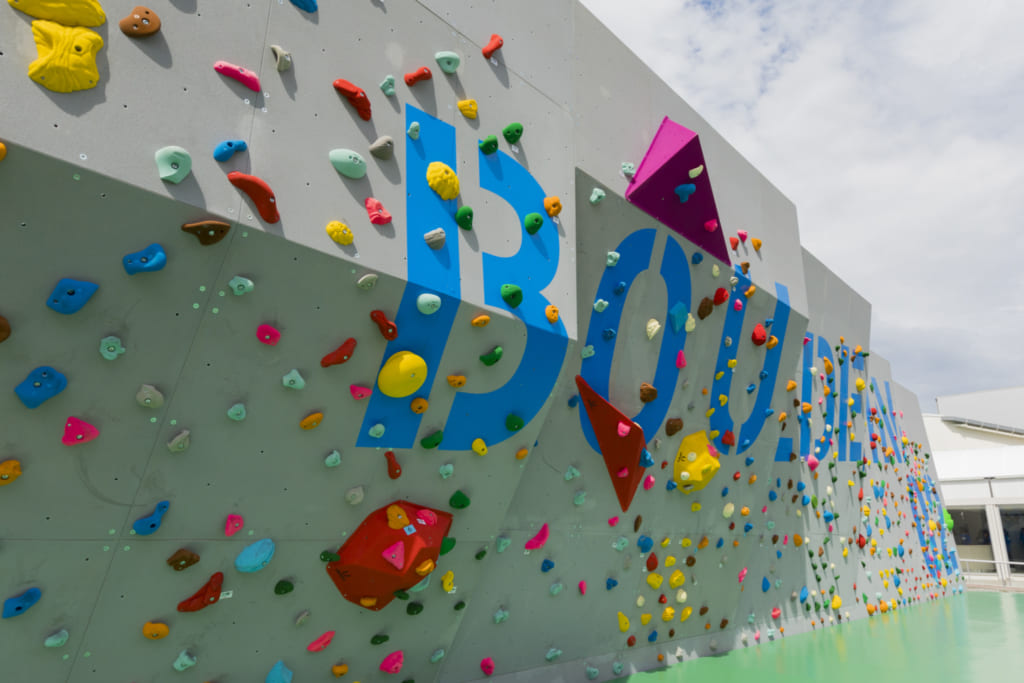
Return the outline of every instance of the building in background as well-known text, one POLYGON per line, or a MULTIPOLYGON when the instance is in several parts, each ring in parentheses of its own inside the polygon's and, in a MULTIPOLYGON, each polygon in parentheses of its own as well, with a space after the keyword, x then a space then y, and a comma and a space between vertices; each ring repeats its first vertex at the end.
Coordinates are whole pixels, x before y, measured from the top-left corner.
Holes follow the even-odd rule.
POLYGON ((923 415, 928 438, 935 460, 943 499, 954 521, 954 531, 963 570, 973 584, 997 584, 1024 588, 1024 386, 940 397, 936 399, 938 413, 923 415))

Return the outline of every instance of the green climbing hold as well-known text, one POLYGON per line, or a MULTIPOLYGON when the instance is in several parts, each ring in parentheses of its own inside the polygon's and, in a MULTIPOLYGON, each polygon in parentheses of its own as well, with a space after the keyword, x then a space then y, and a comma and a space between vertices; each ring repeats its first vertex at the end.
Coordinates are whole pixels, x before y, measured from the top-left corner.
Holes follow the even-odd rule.
POLYGON ((421 439, 420 443, 423 448, 428 449, 436 448, 441 442, 443 438, 443 430, 438 430, 421 439))
POLYGON ((358 153, 349 149, 340 148, 329 151, 329 160, 334 167, 340 174, 352 179, 362 179, 366 174, 366 163, 364 158, 358 153))
POLYGON ((502 358, 503 352, 503 348, 500 346, 496 346, 489 352, 478 357, 485 366, 493 366, 502 358))
POLYGON ((468 206, 462 206, 456 211, 455 220, 460 228, 466 230, 473 230, 473 219, 474 213, 472 208, 468 206))
POLYGON ((455 52, 447 51, 438 51, 434 56, 441 70, 447 74, 454 74, 461 63, 460 57, 455 52))
POLYGON ((481 152, 486 155, 490 155, 497 151, 498 147, 498 141, 496 135, 489 135, 484 138, 478 145, 481 152))
POLYGON ((502 132, 503 136, 508 144, 512 145, 517 143, 521 138, 524 131, 522 123, 515 122, 507 125, 502 132))
POLYGON ((501 296, 504 302, 512 308, 518 307, 523 302, 523 294, 521 288, 514 284, 505 284, 501 286, 501 296))
POLYGON ((528 214, 524 219, 524 228, 528 234, 532 235, 539 231, 545 221, 539 213, 533 212, 528 214))
POLYGON ((462 611, 466 606, 466 605, 465 601, 460 601, 455 604, 453 608, 457 611, 462 611))
POLYGON ((420 614, 423 610, 423 604, 418 602, 410 602, 407 606, 406 610, 408 615, 414 616, 420 614))
POLYGON ((382 644, 386 642, 390 639, 388 635, 382 634, 377 634, 372 637, 370 642, 374 645, 382 644))
POLYGON ((464 509, 468 507, 471 502, 468 496, 460 490, 458 490, 450 497, 449 504, 452 508, 459 509, 464 509))
POLYGON ((517 431, 524 427, 525 423, 522 418, 514 414, 509 414, 506 419, 505 424, 508 431, 513 432, 517 431))
POLYGON ((408 600, 410 596, 405 590, 400 589, 393 592, 395 597, 401 600, 408 600))
POLYGON ((337 554, 329 551, 322 551, 320 555, 320 561, 325 562, 339 561, 341 557, 337 554))
POLYGON ((278 581, 274 588, 274 593, 278 595, 284 595, 293 591, 294 587, 293 583, 285 579, 281 579, 283 580, 278 581))
POLYGON ((487 553, 487 550, 488 549, 484 548, 480 550, 475 554, 475 559, 477 560, 481 560, 485 557, 487 553))
POLYGON ((451 551, 455 547, 456 543, 456 539, 451 537, 443 537, 440 548, 439 555, 444 555, 451 551))
POLYGON ((556 596, 563 590, 564 586, 561 582, 555 583, 550 586, 549 591, 552 596, 556 596))
POLYGON ((497 552, 502 553, 509 547, 511 543, 511 539, 505 536, 499 536, 496 540, 496 548, 497 552))

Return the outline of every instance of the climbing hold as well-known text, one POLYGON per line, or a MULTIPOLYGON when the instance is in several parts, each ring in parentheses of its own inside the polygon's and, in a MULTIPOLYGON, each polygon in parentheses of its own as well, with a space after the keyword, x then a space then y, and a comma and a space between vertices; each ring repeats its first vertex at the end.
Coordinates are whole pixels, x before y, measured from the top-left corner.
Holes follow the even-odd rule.
MULTIPOLYGON (((264 679, 264 683, 292 683, 293 677, 293 672, 284 664, 282 660, 278 660, 270 670, 264 679)), ((292 0, 293 4, 298 4, 299 0, 292 0)))
POLYGON ((478 105, 475 99, 465 99, 457 102, 457 107, 464 117, 470 119, 476 119, 478 115, 478 105))
MULTIPOLYGON (((454 573, 449 569, 442 577, 442 588, 445 592, 450 594, 455 592, 456 588, 454 584, 454 573)), ((460 609, 457 604, 455 609, 460 609)))
POLYGON ((214 159, 219 162, 227 162, 237 152, 241 152, 247 150, 247 143, 243 140, 224 140, 215 147, 213 154, 214 159))
POLYGON ((282 579, 277 582, 273 590, 276 595, 284 595, 294 591, 294 584, 290 581, 286 579, 282 579))
POLYGON ((222 572, 215 572, 210 578, 199 590, 190 597, 180 602, 176 609, 181 612, 192 612, 200 610, 219 601, 224 576, 222 572))
POLYGON ((24 614, 40 600, 42 593, 38 587, 31 587, 19 595, 10 597, 4 601, 2 611, 2 618, 6 619, 24 614))
POLYGON ((620 611, 617 616, 620 632, 624 633, 628 631, 630 627, 630 622, 627 616, 620 611))
POLYGON ((384 209, 383 204, 378 200, 372 197, 368 197, 364 203, 370 222, 375 225, 384 225, 392 222, 392 217, 390 213, 384 209))
POLYGON ((434 57, 442 71, 447 74, 454 74, 458 68, 461 62, 460 57, 455 52, 449 51, 440 51, 435 53, 434 57))
POLYGON ((547 652, 545 656, 546 661, 552 662, 562 655, 562 650, 552 647, 547 652))
POLYGON ((235 567, 239 572, 250 573, 258 572, 267 566, 273 557, 275 552, 275 546, 274 541, 268 538, 259 540, 244 548, 236 557, 234 563, 235 567))
POLYGON ((393 480, 398 479, 402 473, 402 469, 396 458, 394 452, 389 450, 384 453, 387 461, 387 469, 389 478, 393 480))
POLYGON ((63 647, 67 642, 69 638, 69 632, 65 629, 61 629, 45 638, 43 642, 44 647, 55 649, 63 647))
POLYGON ((369 121, 372 115, 371 104, 364 90, 356 86, 347 80, 338 78, 333 83, 333 87, 338 93, 345 97, 351 106, 355 108, 360 118, 365 121, 369 121))
MULTIPOLYGON (((0 343, 1 343, 11 336, 11 327, 9 321, 4 317, 0 315, 0 343)), ((2 154, 3 150, 0 148, 0 161, 3 157, 2 154)), ((2 146, 1 142, 0 146, 2 146)))
POLYGON ((544 220, 540 213, 534 212, 530 212, 524 218, 524 228, 528 234, 532 235, 537 233, 543 225, 544 220))
POLYGON ((465 509, 470 505, 471 501, 469 497, 465 493, 458 489, 449 499, 449 505, 455 509, 465 509))
POLYGON ((495 663, 491 657, 487 657, 480 661, 480 667, 482 672, 487 676, 491 676, 495 669, 495 663))
POLYGON ((398 332, 396 324, 388 319, 383 311, 375 310, 370 313, 371 320, 377 325, 380 332, 386 340, 391 341, 397 338, 398 332))
POLYGON ((421 126, 418 121, 413 121, 407 130, 407 135, 411 138, 409 139, 418 140, 420 133, 421 126))
POLYGON ((696 185, 689 183, 677 185, 674 191, 677 196, 678 196, 680 203, 685 203, 696 190, 696 185))
POLYGON ((337 348, 323 357, 320 362, 320 366, 324 368, 345 363, 350 359, 356 347, 357 343, 355 339, 350 337, 337 348))
POLYGON ((412 72, 406 73, 404 76, 404 80, 407 86, 411 87, 419 83, 432 79, 432 74, 428 67, 424 66, 412 72))
POLYGON ((308 13, 314 13, 318 11, 318 0, 291 0, 292 4, 298 8, 308 13))
POLYGON ((367 172, 365 159, 358 153, 352 150, 343 148, 329 150, 329 158, 330 162, 337 172, 346 177, 357 180, 363 178, 367 172))
POLYGON ((606 194, 604 190, 600 188, 595 187, 592 191, 589 200, 592 205, 595 205, 599 203, 605 198, 606 194))
POLYGON ((500 346, 495 346, 492 350, 478 357, 485 366, 492 366, 499 362, 503 355, 503 348, 500 346))
POLYGON ((191 668, 197 664, 197 657, 189 652, 188 650, 182 650, 172 664, 172 667, 179 672, 185 671, 191 668))
POLYGON ((606 267, 612 267, 616 266, 622 256, 616 251, 608 251, 606 257, 606 267))
POLYGON ((607 309, 609 302, 606 300, 598 298, 593 304, 593 308, 596 312, 600 313, 607 309))
POLYGON ((391 136, 384 135, 377 138, 369 147, 369 152, 375 157, 384 160, 388 160, 393 157, 394 147, 394 142, 391 136))
POLYGON ((559 318, 559 308, 555 305, 552 304, 545 307, 545 316, 548 321, 553 324, 558 322, 559 318))
MULTIPOLYGON (((28 68, 28 74, 31 79, 51 91, 65 93, 92 88, 99 82, 99 74, 96 63, 97 52, 103 47, 103 39, 95 32, 79 26, 65 25, 42 19, 32 22, 32 32, 38 55, 28 68)), ((15 0, 21 9, 32 0, 15 0)), ((68 3, 49 3, 63 5, 68 3)), ((32 13, 25 8, 26 13, 32 13)))
POLYGON ((323 419, 324 415, 322 412, 313 412, 300 421, 300 428, 304 430, 312 430, 319 426, 323 419))
POLYGON ((230 183, 245 193, 257 207, 258 212, 264 221, 271 224, 279 222, 280 218, 276 203, 276 198, 272 190, 266 182, 255 176, 232 170, 227 176, 230 183))
POLYGON ((167 444, 168 449, 173 453, 182 452, 188 449, 190 445, 190 430, 184 429, 177 434, 168 441, 167 444))
POLYGON ((460 190, 458 177, 452 169, 445 163, 438 161, 434 161, 429 164, 426 173, 426 179, 429 186, 444 200, 451 200, 456 198, 459 194, 460 190))
POLYGON ((22 474, 19 461, 13 459, 0 462, 0 486, 4 486, 12 483, 19 478, 22 474))
POLYGON ((384 434, 387 428, 381 423, 375 423, 368 431, 368 435, 372 438, 381 438, 384 434))
POLYGON ((652 340, 657 335, 661 328, 661 323, 656 319, 652 318, 647 321, 645 326, 645 330, 648 340, 652 340))
POLYGON ((293 64, 291 53, 286 50, 282 47, 278 45, 269 45, 275 60, 275 64, 277 72, 284 72, 290 70, 293 64))
POLYGON ((124 268, 128 275, 132 275, 142 272, 155 272, 161 270, 165 267, 167 258, 163 248, 159 243, 154 243, 137 252, 129 253, 123 257, 122 262, 124 268))
POLYGON ((554 568, 555 564, 552 560, 548 559, 544 559, 541 565, 541 572, 546 573, 554 568))
POLYGON ((247 416, 247 411, 245 405, 242 403, 235 403, 227 410, 227 416, 234 421, 243 421, 247 416))
POLYGON ((286 388, 297 390, 305 389, 305 381, 297 369, 293 369, 282 377, 282 385, 286 388))
POLYGON ((548 524, 545 522, 535 535, 525 543, 525 550, 533 550, 542 548, 548 540, 549 536, 549 531, 548 524))
POLYGON ((61 373, 50 366, 40 366, 31 371, 23 381, 15 387, 14 391, 25 406, 30 409, 37 408, 45 402, 61 393, 67 386, 67 378, 61 373))
POLYGON ((486 443, 480 438, 475 438, 471 445, 472 450, 478 455, 483 456, 487 455, 488 449, 486 443))
POLYGON ((618 581, 612 578, 608 578, 606 581, 606 590, 610 590, 614 588, 614 587, 618 585, 618 581))
POLYGON ((49 297, 46 305, 56 312, 68 315, 76 313, 88 302, 100 286, 90 282, 76 280, 69 278, 59 280, 49 297))
POLYGON ((194 235, 203 246, 208 246, 219 242, 227 235, 231 227, 228 223, 212 220, 207 220, 203 221, 184 224, 180 227, 182 231, 194 235))
POLYGON ((143 407, 156 409, 162 407, 164 400, 163 394, 154 386, 147 384, 142 384, 136 395, 136 400, 139 405, 143 407))
POLYGON ((94 426, 74 416, 70 416, 66 422, 62 439, 63 444, 69 446, 86 443, 95 439, 99 436, 99 430, 94 426))
POLYGON ((254 72, 246 68, 223 60, 220 60, 214 63, 214 70, 220 74, 236 81, 240 83, 252 91, 258 93, 260 92, 260 83, 258 75, 254 72))
POLYGON ((513 414, 509 414, 506 418, 505 423, 506 429, 512 433, 521 429, 526 425, 523 419, 517 415, 513 414))
POLYGON ((622 162, 620 167, 623 175, 632 182, 632 180, 636 172, 636 165, 632 162, 622 162))
POLYGON ((494 53, 503 46, 503 38, 498 34, 492 34, 487 44, 481 50, 482 54, 485 59, 491 59, 494 53))
POLYGON ((395 95, 395 85, 396 81, 394 75, 388 74, 380 84, 379 86, 381 90, 385 95, 390 97, 395 95))
POLYGON ((425 381, 427 376, 427 366, 423 358, 408 351, 399 351, 391 356, 385 363, 378 375, 377 384, 383 394, 390 397, 399 398, 411 395, 419 389, 425 381))
POLYGON ((332 450, 324 459, 324 465, 329 468, 333 468, 339 466, 341 463, 341 456, 340 452, 336 450, 332 450))
POLYGON ((199 555, 185 548, 180 548, 167 558, 166 562, 170 567, 176 571, 181 571, 197 563, 200 559, 199 555))
POLYGON ((141 536, 147 536, 152 534, 159 529, 162 523, 162 518, 169 508, 169 501, 162 501, 156 504, 154 512, 135 521, 132 528, 135 533, 141 536))
POLYGON ((276 328, 268 324, 262 324, 257 327, 257 337, 260 342, 266 345, 274 346, 279 342, 281 334, 276 328))
POLYGON ((365 494, 363 486, 356 486, 347 490, 344 496, 347 503, 351 505, 356 505, 362 502, 365 494))
POLYGON ((496 625, 502 623, 507 620, 509 616, 509 612, 503 608, 499 607, 496 611, 493 616, 493 620, 496 625))
POLYGON ((433 250, 438 250, 444 247, 446 237, 446 231, 442 228, 439 227, 427 232, 423 235, 425 243, 433 250))
POLYGON ((500 292, 502 298, 509 307, 514 308, 518 307, 523 302, 523 294, 522 290, 518 285, 512 284, 502 284, 500 292))
POLYGON ((478 143, 478 147, 482 154, 489 155, 495 153, 498 149, 498 141, 496 135, 488 135, 478 143))

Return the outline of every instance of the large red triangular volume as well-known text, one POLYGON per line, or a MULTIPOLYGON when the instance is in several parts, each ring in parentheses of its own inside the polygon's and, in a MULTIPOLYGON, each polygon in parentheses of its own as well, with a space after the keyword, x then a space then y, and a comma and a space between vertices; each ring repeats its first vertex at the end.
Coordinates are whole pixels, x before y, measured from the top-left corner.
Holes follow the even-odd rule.
POLYGON ((642 428, 613 406, 590 387, 581 376, 576 376, 576 383, 579 390, 581 399, 597 440, 622 511, 627 511, 644 474, 644 468, 639 465, 646 442, 642 428))

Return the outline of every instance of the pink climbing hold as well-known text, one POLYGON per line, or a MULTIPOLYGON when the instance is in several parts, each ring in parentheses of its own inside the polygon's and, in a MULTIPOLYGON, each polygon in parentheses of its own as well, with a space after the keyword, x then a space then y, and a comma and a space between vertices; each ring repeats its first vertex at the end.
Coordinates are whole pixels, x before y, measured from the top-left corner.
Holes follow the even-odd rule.
POLYGON ((738 578, 738 582, 741 583, 743 582, 748 572, 748 570, 745 566, 739 573, 738 578))
POLYGON ((622 467, 617 473, 617 477, 621 478, 625 478, 629 476, 629 468, 627 467, 622 467))
POLYGON ((62 439, 63 444, 69 446, 82 444, 95 439, 99 436, 99 430, 94 426, 74 416, 70 416, 66 422, 64 432, 62 439))
POLYGON ((578 585, 578 589, 581 595, 585 595, 587 590, 587 584, 585 580, 581 580, 578 585))
POLYGON ((423 525, 428 526, 435 526, 438 522, 438 518, 436 513, 429 509, 419 509, 416 514, 417 521, 423 525))
POLYGON ((379 667, 382 672, 393 674, 397 674, 401 671, 404 661, 404 652, 400 650, 391 653, 384 658, 379 667))
POLYGON ((380 201, 372 197, 367 197, 364 203, 370 222, 375 225, 383 225, 392 222, 392 216, 384 207, 380 201))
POLYGON ((405 561, 405 549, 403 541, 398 541, 384 550, 381 554, 386 561, 400 571, 404 571, 405 561))
POLYGON ((805 336, 803 340, 803 345, 806 346, 811 340, 811 338, 805 336))
POLYGON ((617 432, 620 437, 626 437, 630 433, 632 428, 630 424, 623 421, 619 421, 617 428, 617 432))
POLYGON ((777 620, 780 618, 781 614, 781 609, 778 607, 774 607, 771 612, 771 616, 772 618, 777 620))
POLYGON ((350 393, 355 400, 362 400, 368 398, 372 394, 372 390, 366 387, 354 384, 350 386, 350 393))
POLYGON ((788 543, 789 538, 788 534, 784 536, 783 541, 783 545, 787 545, 788 543))
POLYGON ((544 523, 536 535, 526 542, 524 547, 528 550, 532 550, 542 548, 546 543, 549 537, 549 531, 548 524, 544 523))
POLYGON ((310 643, 307 647, 307 651, 312 652, 318 652, 324 650, 331 642, 335 634, 335 631, 327 631, 310 643))
POLYGON ((655 484, 655 477, 652 475, 648 475, 643 482, 643 486, 645 490, 650 490, 655 484))
POLYGON ((686 358, 683 350, 679 350, 676 357, 676 365, 677 369, 682 369, 686 367, 686 358))
POLYGON ((609 517, 608 522, 609 526, 613 527, 616 526, 619 521, 619 517, 618 516, 614 516, 610 518, 609 517))
POLYGON ((281 335, 277 329, 268 324, 262 324, 257 327, 257 337, 261 343, 271 346, 276 346, 280 339, 281 335))
POLYGON ((480 667, 483 673, 487 676, 491 676, 495 669, 495 664, 491 656, 483 659, 480 663, 480 667))
POLYGON ((745 243, 748 237, 748 232, 745 230, 737 230, 737 235, 741 243, 745 243))
POLYGON ((760 630, 756 630, 758 631, 755 631, 754 638, 756 642, 760 642, 761 635, 760 630))
POLYGON ((816 469, 820 462, 816 456, 812 453, 807 456, 807 463, 809 470, 813 471, 816 469))
POLYGON ((243 67, 224 61, 218 61, 214 63, 214 70, 227 77, 234 79, 254 92, 260 92, 260 82, 256 73, 243 67))
POLYGON ((741 311, 743 308, 743 304, 741 300, 737 298, 734 302, 733 307, 735 311, 741 311))
POLYGON ((704 223, 705 230, 709 232, 713 232, 718 229, 719 223, 717 219, 713 219, 704 223))
POLYGON ((244 519, 241 515, 235 514, 230 514, 226 517, 224 534, 229 537, 232 536, 242 528, 244 524, 244 519))

